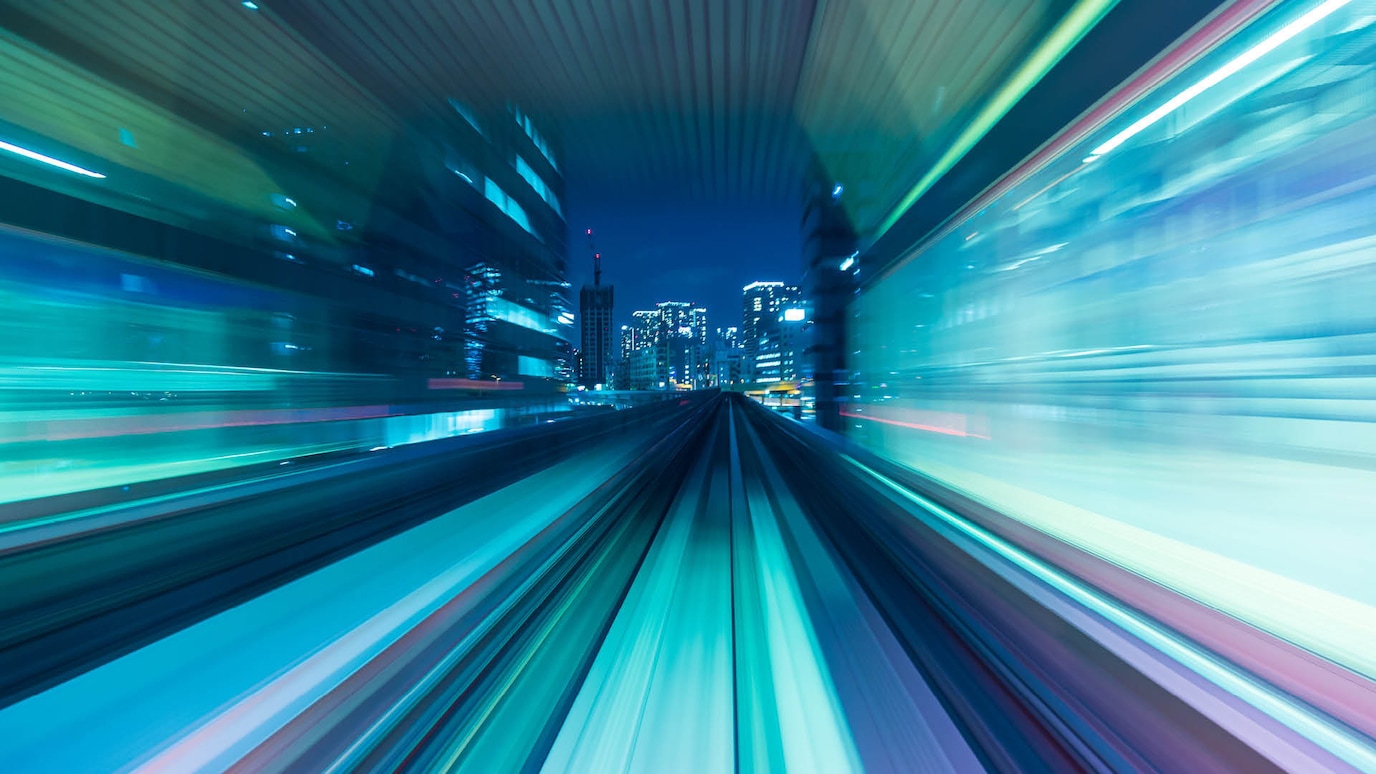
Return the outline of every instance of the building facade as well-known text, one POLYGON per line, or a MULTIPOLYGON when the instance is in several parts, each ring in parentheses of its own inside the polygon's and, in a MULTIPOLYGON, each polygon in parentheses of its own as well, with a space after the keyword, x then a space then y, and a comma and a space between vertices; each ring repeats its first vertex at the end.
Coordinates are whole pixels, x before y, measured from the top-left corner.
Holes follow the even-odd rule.
POLYGON ((631 324, 622 327, 620 360, 625 364, 627 389, 700 389, 712 383, 712 353, 709 347, 707 311, 688 302, 667 301, 658 303, 653 310, 633 311, 631 324))
MULTIPOLYGON (((746 371, 742 376, 747 382, 756 381, 756 363, 761 362, 762 343, 767 339, 774 342, 771 346, 778 348, 779 330, 786 310, 796 310, 802 307, 800 287, 777 281, 758 281, 743 287, 742 322, 740 332, 746 371)), ((789 316, 797 317, 796 311, 789 316)))
POLYGON ((809 310, 800 304, 782 309, 773 325, 765 326, 759 341, 759 345, 754 364, 754 382, 762 384, 782 382, 800 382, 811 376, 805 354, 808 338, 807 334, 811 323, 809 310))
POLYGON ((596 284, 591 286, 584 285, 580 292, 580 322, 581 330, 580 347, 583 357, 579 383, 589 389, 599 389, 611 385, 613 377, 615 344, 613 334, 613 286, 596 284))
POLYGON ((696 361, 694 357, 697 347, 697 337, 692 325, 694 318, 694 306, 688 302, 665 301, 657 304, 656 308, 659 313, 659 328, 656 340, 658 380, 667 389, 678 389, 681 385, 691 387, 696 373, 696 361))
MULTIPOLYGON (((140 199, 166 203, 158 209, 117 207, 102 197, 82 198, 8 177, 2 180, 8 224, 214 276, 221 282, 266 288, 286 299, 276 320, 235 322, 235 351, 213 356, 216 365, 367 376, 342 380, 330 401, 383 400, 418 404, 456 400, 455 379, 523 381, 523 393, 509 402, 557 394, 569 333, 556 323, 565 286, 567 229, 562 213, 563 184, 551 139, 535 144, 523 118, 504 108, 478 110, 461 106, 466 116, 416 116, 393 129, 385 147, 361 148, 347 124, 263 125, 231 146, 204 133, 176 132, 175 142, 208 171, 194 182, 123 174, 121 180, 139 180, 140 199), (216 193, 225 179, 253 181, 227 198, 216 193), (71 214, 49 227, 53 211, 71 214)), ((179 339, 177 323, 136 324, 134 338, 148 343, 147 351, 127 353, 130 361, 161 362, 170 357, 156 342, 179 339)))

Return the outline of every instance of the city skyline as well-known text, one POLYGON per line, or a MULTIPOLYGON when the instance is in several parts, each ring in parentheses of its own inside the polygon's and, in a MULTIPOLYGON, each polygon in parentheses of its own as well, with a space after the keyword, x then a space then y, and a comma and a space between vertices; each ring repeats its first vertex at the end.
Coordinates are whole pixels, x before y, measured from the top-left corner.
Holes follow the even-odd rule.
POLYGON ((734 312, 742 286, 757 280, 778 280, 797 285, 803 271, 798 209, 792 205, 741 210, 737 207, 699 205, 678 207, 671 211, 653 203, 629 203, 625 209, 608 205, 574 179, 568 181, 567 205, 570 258, 567 278, 574 288, 592 283, 591 262, 584 251, 586 229, 593 228, 602 257, 604 282, 616 284, 616 327, 629 322, 629 310, 653 308, 656 303, 667 299, 687 300, 704 307, 715 316, 734 312), (684 221, 692 221, 693 228, 683 228, 684 221))
MULTIPOLYGON (((670 293, 659 294, 650 296, 653 300, 646 303, 626 303, 624 291, 617 291, 617 302, 612 310, 612 331, 618 332, 633 324, 635 314, 644 311, 652 311, 658 306, 668 303, 681 303, 704 309, 710 317, 729 314, 724 307, 738 308, 739 300, 716 305, 699 301, 696 297, 670 293)), ((751 286, 760 284, 781 286, 791 288, 797 293, 800 286, 796 280, 771 278, 753 280, 745 285, 735 288, 730 288, 726 291, 739 294, 751 286)), ((582 329, 581 309, 578 324, 580 330, 582 329)), ((620 283, 609 281, 604 285, 609 286, 620 283)), ((617 343, 613 341, 613 351, 618 347, 617 343)), ((577 276, 572 271, 569 276, 577 276)), ((601 283, 596 279, 594 285, 601 283)), ((615 280, 615 276, 608 279, 615 280)))
POLYGON ((616 360, 611 381, 615 389, 644 390, 719 387, 743 384, 762 384, 805 380, 812 374, 802 358, 808 343, 807 329, 812 325, 810 306, 797 286, 778 281, 756 281, 742 287, 739 325, 720 325, 707 309, 687 301, 659 301, 653 309, 631 310, 629 322, 618 325, 615 345, 616 360))

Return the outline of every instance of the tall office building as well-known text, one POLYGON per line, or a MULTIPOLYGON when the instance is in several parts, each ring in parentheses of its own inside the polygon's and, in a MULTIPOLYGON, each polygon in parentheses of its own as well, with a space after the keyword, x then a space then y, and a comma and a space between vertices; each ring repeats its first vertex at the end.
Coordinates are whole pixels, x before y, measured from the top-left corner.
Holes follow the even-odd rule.
POLYGON ((654 310, 640 310, 632 313, 632 323, 622 329, 622 357, 627 373, 626 383, 630 389, 696 389, 708 386, 711 380, 711 352, 708 348, 707 314, 705 309, 686 302, 667 301, 658 303, 654 310))
POLYGON ((620 329, 620 341, 618 353, 618 362, 628 361, 631 354, 637 348, 636 343, 636 330, 629 325, 623 324, 620 329))
POLYGON ((782 282, 753 282, 743 288, 743 300, 741 334, 746 374, 742 375, 748 381, 755 380, 754 366, 761 352, 761 341, 778 329, 783 312, 787 309, 801 309, 801 292, 797 285, 786 285, 782 282))
POLYGON ((657 341, 660 315, 658 310, 637 310, 632 313, 632 322, 630 326, 632 333, 633 350, 651 346, 657 341))
POLYGON ((803 353, 806 347, 806 332, 811 323, 808 309, 802 305, 790 306, 781 309, 773 325, 764 326, 754 361, 754 383, 798 382, 810 375, 803 353))
POLYGON ((692 353, 693 364, 692 381, 694 387, 700 389, 709 386, 712 371, 711 356, 711 350, 709 346, 709 330, 707 320, 707 309, 700 307, 694 307, 689 314, 689 320, 691 332, 693 338, 692 353))
POLYGON ((740 329, 735 326, 724 327, 718 326, 715 331, 717 341, 725 342, 726 348, 739 348, 741 345, 741 338, 740 329))
POLYGON ((658 310, 637 310, 632 313, 632 321, 628 328, 629 335, 622 340, 630 345, 626 355, 627 385, 629 389, 638 390, 659 389, 658 360, 658 348, 660 314, 658 310))
MULTIPOLYGON (((613 307, 613 285, 601 285, 600 253, 594 253, 594 282, 592 286, 584 285, 580 292, 580 313, 582 366, 579 382, 589 389, 611 386, 614 368, 613 307)), ((589 228, 588 235, 591 241, 592 232, 589 228)))
POLYGON ((681 385, 692 386, 696 369, 694 356, 696 340, 692 326, 694 306, 690 303, 667 301, 655 305, 660 317, 656 342, 658 379, 666 389, 675 389, 681 385))
POLYGON ((712 345, 711 368, 708 386, 725 387, 742 384, 744 352, 740 340, 739 329, 735 326, 717 328, 715 338, 712 345))

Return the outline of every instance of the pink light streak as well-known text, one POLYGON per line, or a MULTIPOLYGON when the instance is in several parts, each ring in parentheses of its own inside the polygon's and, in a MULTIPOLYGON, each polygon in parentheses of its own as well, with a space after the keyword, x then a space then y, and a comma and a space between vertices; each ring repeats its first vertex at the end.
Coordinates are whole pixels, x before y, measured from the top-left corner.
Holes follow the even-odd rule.
POLYGON ((975 438, 989 441, 989 436, 971 432, 962 429, 911 422, 856 413, 842 410, 840 414, 846 417, 871 421, 896 426, 959 437, 975 438))

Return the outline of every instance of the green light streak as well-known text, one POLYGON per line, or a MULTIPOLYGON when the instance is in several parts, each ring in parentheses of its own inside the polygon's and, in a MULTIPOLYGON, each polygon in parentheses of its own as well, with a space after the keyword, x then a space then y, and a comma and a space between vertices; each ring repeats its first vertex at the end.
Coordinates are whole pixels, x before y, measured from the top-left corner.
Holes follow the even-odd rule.
POLYGON ((973 148, 998 121, 1116 4, 1118 0, 1080 0, 985 105, 978 114, 946 151, 880 224, 874 236, 876 240, 889 230, 912 206, 926 192, 973 148))

